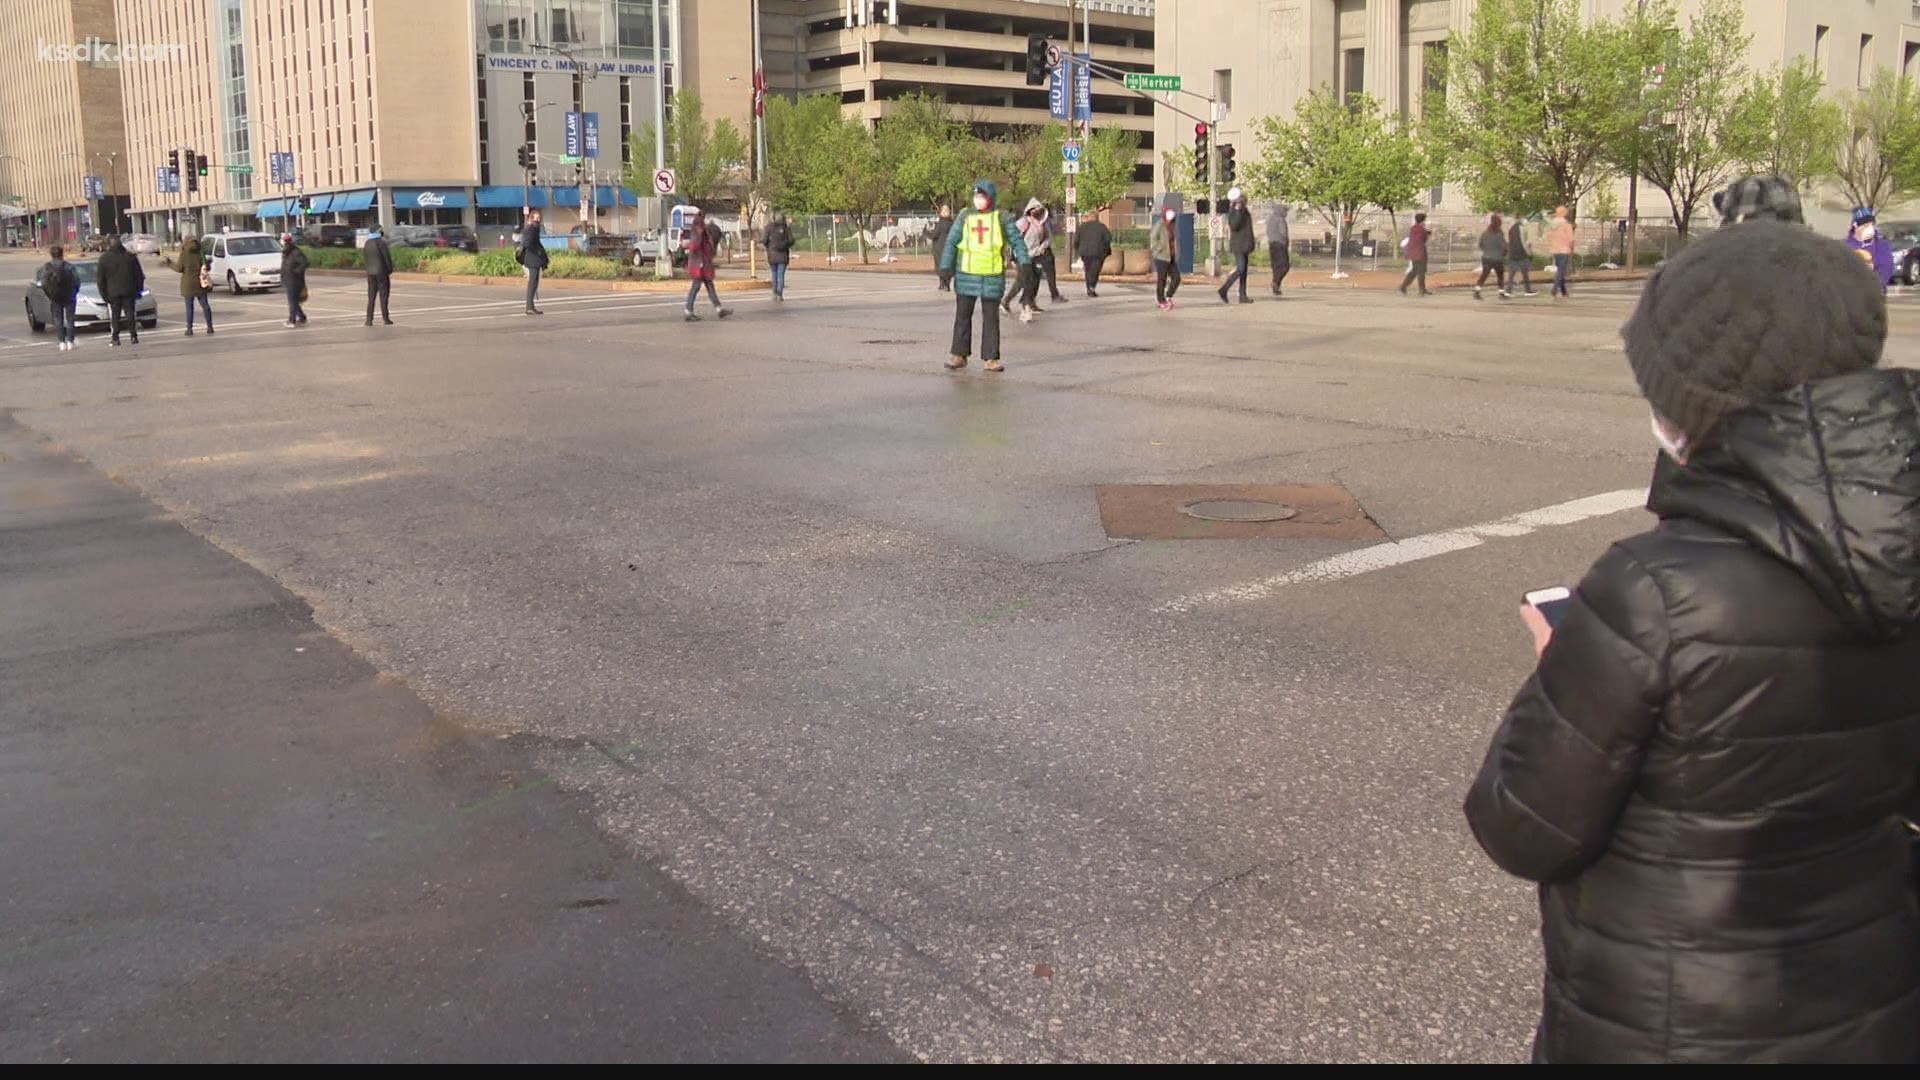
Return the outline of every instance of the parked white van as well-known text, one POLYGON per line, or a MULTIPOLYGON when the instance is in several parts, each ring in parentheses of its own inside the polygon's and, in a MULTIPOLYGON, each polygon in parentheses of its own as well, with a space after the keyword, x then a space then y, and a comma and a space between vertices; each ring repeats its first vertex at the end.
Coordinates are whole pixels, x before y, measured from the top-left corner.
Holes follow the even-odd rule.
POLYGON ((262 232, 226 232, 201 237, 202 249, 210 263, 209 278, 217 285, 223 283, 234 295, 248 290, 277 288, 280 283, 281 247, 277 236, 262 232))

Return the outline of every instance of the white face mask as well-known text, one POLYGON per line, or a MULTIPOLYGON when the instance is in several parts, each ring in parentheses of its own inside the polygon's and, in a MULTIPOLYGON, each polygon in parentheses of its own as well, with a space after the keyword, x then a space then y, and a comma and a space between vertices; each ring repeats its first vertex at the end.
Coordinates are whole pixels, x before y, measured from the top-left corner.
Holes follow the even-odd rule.
POLYGON ((1874 238, 1876 231, 1874 224, 1869 223, 1860 226, 1858 232, 1859 238, 1863 241, 1869 241, 1874 238))
POLYGON ((975 195, 973 203, 976 210, 984 211, 988 209, 990 200, 983 192, 975 195))
POLYGON ((1684 464, 1689 441, 1684 437, 1677 439, 1670 436, 1657 414, 1650 414, 1650 421, 1654 438, 1666 454, 1677 463, 1684 464))

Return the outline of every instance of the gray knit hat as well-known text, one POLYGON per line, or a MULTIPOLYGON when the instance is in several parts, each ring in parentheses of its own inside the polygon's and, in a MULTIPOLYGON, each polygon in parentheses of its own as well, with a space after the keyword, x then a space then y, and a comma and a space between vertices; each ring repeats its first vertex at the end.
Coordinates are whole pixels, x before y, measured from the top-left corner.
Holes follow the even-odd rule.
POLYGON ((1798 194, 1790 183, 1778 176, 1748 176, 1736 181, 1727 188, 1714 194, 1712 200, 1722 226, 1753 220, 1775 220, 1798 223, 1803 222, 1801 203, 1798 194))
POLYGON ((1655 410, 1697 441, 1725 414, 1769 399, 1803 383, 1873 368, 1880 360, 1887 331, 1886 306, 1874 274, 1844 244, 1783 222, 1756 219, 1708 235, 1665 264, 1648 282, 1636 310, 1622 330, 1629 361, 1643 393, 1655 410))

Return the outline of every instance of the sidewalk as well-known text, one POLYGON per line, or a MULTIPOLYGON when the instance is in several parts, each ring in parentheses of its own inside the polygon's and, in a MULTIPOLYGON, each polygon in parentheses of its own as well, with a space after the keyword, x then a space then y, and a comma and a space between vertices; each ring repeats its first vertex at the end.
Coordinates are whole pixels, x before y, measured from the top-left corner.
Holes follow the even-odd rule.
POLYGON ((820 999, 803 975, 764 958, 648 864, 598 833, 582 800, 563 791, 567 771, 610 767, 642 747, 536 746, 462 730, 318 628, 301 600, 168 518, 160 508, 41 440, 0 411, 0 761, 0 1062, 125 1061, 898 1061, 899 1053, 820 999))

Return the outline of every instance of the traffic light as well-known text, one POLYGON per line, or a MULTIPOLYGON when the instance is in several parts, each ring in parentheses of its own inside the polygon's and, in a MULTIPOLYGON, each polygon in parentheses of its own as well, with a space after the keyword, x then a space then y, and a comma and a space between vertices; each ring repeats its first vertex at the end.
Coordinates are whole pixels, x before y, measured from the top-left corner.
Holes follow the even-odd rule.
POLYGON ((196 156, 195 161, 196 170, 199 176, 204 177, 208 176, 209 172, 209 165, 208 158, 203 154, 196 156))
POLYGON ((1045 32, 1033 32, 1028 35, 1026 62, 1026 84, 1032 86, 1046 85, 1049 77, 1048 50, 1048 38, 1045 32))
POLYGON ((1199 183, 1207 183, 1209 179, 1209 157, 1210 149, 1209 144, 1210 128, 1205 122, 1195 124, 1194 159, 1195 180, 1199 183))
POLYGON ((522 144, 517 149, 517 158, 520 169, 525 170, 530 169, 532 165, 532 157, 530 145, 522 144))
POLYGON ((178 149, 169 150, 168 166, 169 170, 177 174, 180 168, 180 154, 178 149))
POLYGON ((1218 152, 1220 159, 1220 180, 1222 184, 1233 184, 1236 178, 1237 169, 1235 159, 1235 148, 1230 144, 1219 144, 1218 152))
POLYGON ((185 187, 188 192, 197 192, 199 188, 199 174, 195 167, 195 155, 193 149, 187 148, 183 155, 186 167, 186 182, 185 187))

